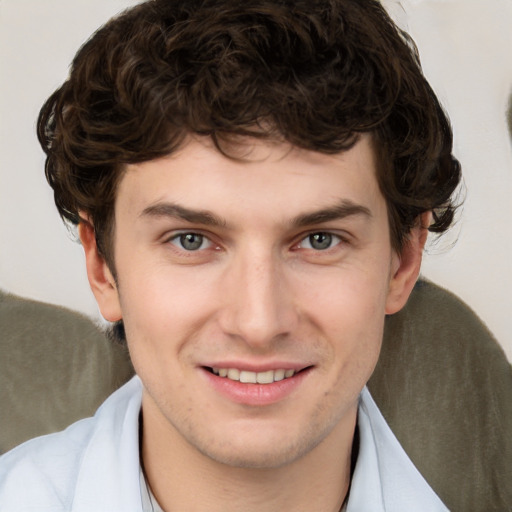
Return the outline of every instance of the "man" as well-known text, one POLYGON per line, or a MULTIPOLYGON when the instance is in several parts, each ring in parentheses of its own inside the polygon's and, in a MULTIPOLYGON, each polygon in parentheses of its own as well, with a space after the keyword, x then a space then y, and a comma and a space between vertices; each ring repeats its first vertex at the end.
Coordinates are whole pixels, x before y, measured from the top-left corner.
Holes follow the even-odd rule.
POLYGON ((39 138, 47 154, 46 174, 62 217, 77 226, 85 254, 89 280, 103 316, 114 324, 115 336, 126 341, 137 376, 107 400, 94 417, 75 424, 63 433, 29 442, 6 455, 0 462, 0 502, 6 510, 47 510, 312 511, 447 510, 401 449, 365 387, 378 359, 385 316, 402 309, 417 278, 427 231, 447 230, 454 214, 450 197, 459 181, 460 167, 451 154, 451 130, 439 104, 422 74, 412 42, 393 25, 378 2, 370 0, 291 1, 253 0, 247 2, 154 0, 132 8, 103 27, 77 53, 68 80, 48 99, 39 116, 39 138))

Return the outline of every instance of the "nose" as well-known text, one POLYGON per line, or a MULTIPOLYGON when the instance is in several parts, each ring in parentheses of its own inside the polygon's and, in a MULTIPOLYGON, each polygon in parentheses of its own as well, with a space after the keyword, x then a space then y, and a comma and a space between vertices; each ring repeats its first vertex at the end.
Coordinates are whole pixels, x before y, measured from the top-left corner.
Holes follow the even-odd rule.
POLYGON ((240 338, 247 344, 256 349, 265 349, 277 339, 291 335, 298 321, 298 313, 294 303, 294 297, 286 275, 285 263, 279 256, 267 251, 249 249, 236 257, 231 263, 223 281, 222 301, 223 305, 220 315, 221 328, 226 334, 240 338))

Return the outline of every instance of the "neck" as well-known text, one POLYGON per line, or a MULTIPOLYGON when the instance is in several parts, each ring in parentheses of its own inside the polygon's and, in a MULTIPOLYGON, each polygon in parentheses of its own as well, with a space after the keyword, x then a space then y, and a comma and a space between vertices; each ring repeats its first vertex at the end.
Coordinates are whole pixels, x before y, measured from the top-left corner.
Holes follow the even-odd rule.
POLYGON ((146 478, 157 501, 166 512, 185 510, 189 512, 233 512, 241 510, 248 512, 281 512, 285 510, 339 512, 349 489, 351 473, 351 456, 357 410, 350 414, 317 446, 303 457, 281 467, 260 469, 233 467, 218 462, 202 454, 189 444, 166 422, 157 420, 144 410, 144 422, 141 451, 146 478))

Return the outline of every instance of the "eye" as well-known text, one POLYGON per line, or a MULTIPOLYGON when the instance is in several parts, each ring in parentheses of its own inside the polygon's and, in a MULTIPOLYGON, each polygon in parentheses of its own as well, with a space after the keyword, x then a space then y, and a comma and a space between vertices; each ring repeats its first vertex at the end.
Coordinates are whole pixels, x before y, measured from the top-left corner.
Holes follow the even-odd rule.
POLYGON ((188 233, 181 233, 175 236, 169 240, 172 244, 183 250, 188 251, 196 251, 209 248, 211 245, 211 241, 203 235, 196 233, 190 232, 188 233))
POLYGON ((305 249, 312 249, 317 251, 321 251, 329 249, 334 246, 339 244, 342 241, 340 237, 331 233, 325 232, 317 232, 309 235, 305 238, 299 243, 299 247, 305 249))

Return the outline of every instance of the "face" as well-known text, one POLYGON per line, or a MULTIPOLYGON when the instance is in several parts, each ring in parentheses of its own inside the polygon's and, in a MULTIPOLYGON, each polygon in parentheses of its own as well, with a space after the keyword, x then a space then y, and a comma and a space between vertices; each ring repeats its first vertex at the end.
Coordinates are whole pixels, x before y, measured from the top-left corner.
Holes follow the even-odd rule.
POLYGON ((89 276, 104 316, 110 320, 123 319, 133 364, 144 384, 143 411, 145 424, 158 423, 170 438, 213 460, 238 467, 279 467, 340 439, 355 423, 358 395, 372 373, 379 354, 385 314, 394 312, 403 304, 410 289, 408 276, 418 272, 415 258, 399 258, 391 248, 386 205, 375 176, 375 163, 370 139, 364 136, 350 151, 337 155, 324 155, 276 143, 246 143, 243 162, 224 157, 206 140, 191 139, 180 151, 168 157, 128 167, 120 183, 116 202, 114 254, 118 280, 114 283, 104 263, 97 259, 94 271, 94 247, 82 236, 88 258, 89 276), (94 282, 100 268, 105 276, 103 283, 94 282))

